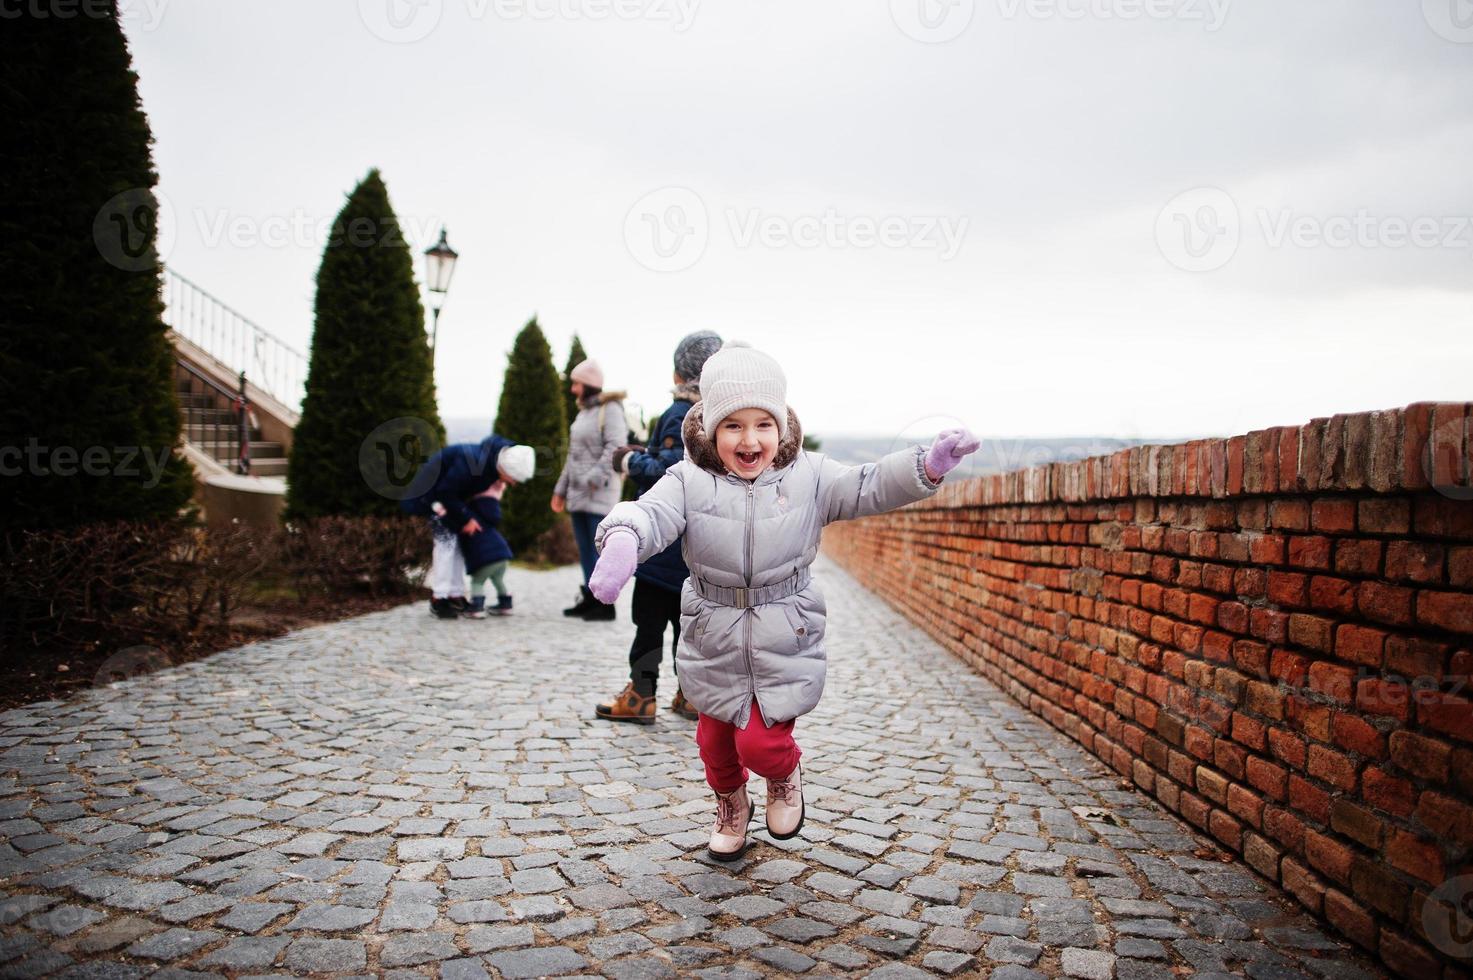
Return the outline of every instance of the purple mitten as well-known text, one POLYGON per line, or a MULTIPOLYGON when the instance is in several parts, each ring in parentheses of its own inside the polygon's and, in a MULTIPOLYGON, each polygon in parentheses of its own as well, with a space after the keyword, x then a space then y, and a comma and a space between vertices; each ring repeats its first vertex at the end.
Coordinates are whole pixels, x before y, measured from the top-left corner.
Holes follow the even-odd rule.
POLYGON ((613 528, 605 534, 601 553, 589 581, 589 589, 600 602, 607 604, 613 603, 624 586, 633 575, 637 564, 638 538, 634 532, 626 528, 613 528))
POLYGON ((925 455, 924 463, 927 474, 933 482, 937 482, 958 465, 963 457, 977 450, 981 441, 966 429, 957 428, 946 430, 940 433, 925 455))

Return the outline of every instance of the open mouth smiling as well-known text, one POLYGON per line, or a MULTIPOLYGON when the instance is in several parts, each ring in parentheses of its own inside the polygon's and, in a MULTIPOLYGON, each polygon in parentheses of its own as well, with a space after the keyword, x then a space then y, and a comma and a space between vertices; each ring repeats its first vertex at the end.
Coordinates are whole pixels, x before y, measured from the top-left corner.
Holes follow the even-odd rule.
POLYGON ((761 451, 750 452, 746 452, 738 450, 735 454, 737 460, 740 466, 746 469, 750 469, 758 465, 763 455, 761 451))

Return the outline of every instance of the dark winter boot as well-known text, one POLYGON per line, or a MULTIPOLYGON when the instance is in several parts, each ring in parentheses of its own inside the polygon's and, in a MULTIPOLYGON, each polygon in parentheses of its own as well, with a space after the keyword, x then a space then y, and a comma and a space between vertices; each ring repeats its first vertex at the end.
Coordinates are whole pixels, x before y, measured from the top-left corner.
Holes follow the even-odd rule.
POLYGON ((582 616, 586 621, 612 621, 617 617, 614 604, 606 604, 594 599, 592 604, 582 616))
POLYGON ((466 618, 475 619, 485 619, 487 614, 485 608, 485 595, 480 595, 471 597, 469 609, 464 613, 466 618))
POLYGON ((504 616, 511 615, 513 607, 512 596, 508 595, 499 595, 496 607, 490 611, 493 615, 504 616))
POLYGON ((580 586, 581 595, 577 604, 562 611, 563 615, 571 617, 582 617, 597 600, 593 596, 590 590, 585 586, 580 586))
POLYGON ((464 614, 470 610, 470 604, 464 595, 452 596, 447 599, 448 602, 457 614, 464 614))
POLYGON ((430 603, 431 612, 437 617, 443 619, 453 619, 458 618, 459 612, 454 607, 448 598, 433 598, 430 603))

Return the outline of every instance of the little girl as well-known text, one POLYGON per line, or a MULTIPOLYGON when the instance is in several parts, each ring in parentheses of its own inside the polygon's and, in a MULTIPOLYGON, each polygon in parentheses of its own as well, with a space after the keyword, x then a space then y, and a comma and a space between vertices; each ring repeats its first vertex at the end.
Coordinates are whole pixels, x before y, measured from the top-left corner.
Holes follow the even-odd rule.
POLYGON ((684 694, 700 714, 696 736, 708 783, 716 793, 717 814, 707 851, 714 860, 735 861, 743 853, 754 808, 745 788, 749 769, 767 780, 766 824, 773 839, 791 839, 801 830, 804 818, 799 748, 793 738, 794 719, 817 706, 825 681, 825 603, 809 574, 825 523, 886 512, 935 494, 943 477, 980 444, 969 432, 957 428, 942 433, 928 451, 914 446, 855 468, 803 450, 798 418, 786 406, 786 376, 773 358, 742 343, 730 342, 706 361, 699 381, 704 399, 688 412, 684 425, 686 456, 637 501, 619 503, 599 525, 595 540, 601 554, 588 586, 601 602, 613 602, 637 566, 684 534, 683 554, 691 572, 682 592, 678 669, 684 694))

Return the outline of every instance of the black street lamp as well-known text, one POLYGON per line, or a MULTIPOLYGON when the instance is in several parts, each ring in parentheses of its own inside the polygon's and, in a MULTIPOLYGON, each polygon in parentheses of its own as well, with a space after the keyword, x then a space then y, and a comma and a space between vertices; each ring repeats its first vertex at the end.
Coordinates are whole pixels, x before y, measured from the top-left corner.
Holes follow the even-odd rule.
POLYGON ((433 312, 433 321, 430 345, 433 357, 436 340, 439 316, 450 284, 458 254, 447 244, 446 231, 443 226, 438 242, 425 252, 427 286, 430 292, 433 312))

